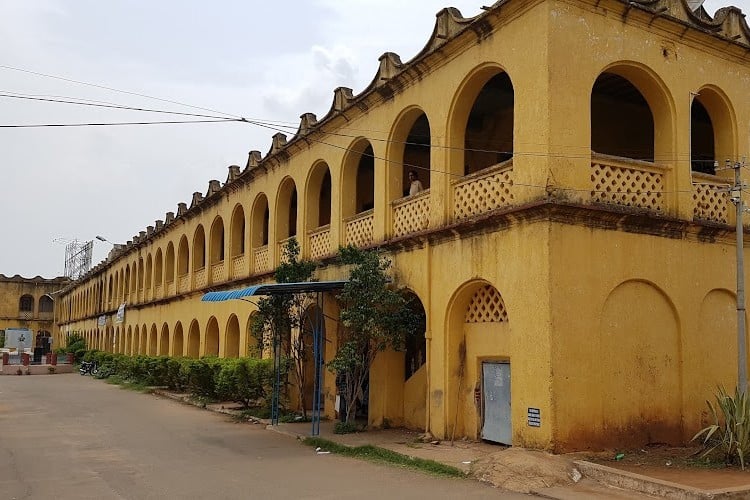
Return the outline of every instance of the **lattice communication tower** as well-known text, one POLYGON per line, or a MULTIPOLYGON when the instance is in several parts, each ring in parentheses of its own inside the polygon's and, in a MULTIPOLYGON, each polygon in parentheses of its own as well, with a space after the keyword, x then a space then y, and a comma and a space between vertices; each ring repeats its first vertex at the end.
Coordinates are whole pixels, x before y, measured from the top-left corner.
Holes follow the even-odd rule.
POLYGON ((93 240, 85 242, 80 242, 77 240, 73 240, 65 246, 65 262, 64 275, 74 280, 79 278, 91 269, 93 246, 93 240))

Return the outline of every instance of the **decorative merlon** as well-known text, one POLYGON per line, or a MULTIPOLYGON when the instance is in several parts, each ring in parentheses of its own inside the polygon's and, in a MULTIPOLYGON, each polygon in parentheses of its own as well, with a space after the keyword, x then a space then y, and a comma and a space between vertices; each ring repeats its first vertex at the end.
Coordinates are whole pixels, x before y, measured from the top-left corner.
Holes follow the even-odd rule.
POLYGON ((186 204, 185 202, 181 202, 179 203, 178 204, 177 217, 181 217, 182 216, 186 213, 188 209, 186 204))
POLYGON ((287 139, 286 135, 280 132, 278 132, 272 136, 272 144, 271 149, 269 154, 272 155, 277 153, 282 150, 287 143, 287 139))
POLYGON ((248 161, 245 170, 246 171, 253 169, 259 166, 262 160, 262 156, 261 152, 256 150, 251 150, 248 155, 248 161))
POLYGON ((174 222, 175 218, 175 213, 170 211, 165 214, 165 223, 164 221, 165 226, 170 224, 174 222))
POLYGON ((160 231, 164 226, 165 225, 163 221, 161 220, 156 220, 155 223, 155 229, 156 231, 160 231))
POLYGON ((194 192, 192 196, 191 204, 190 207, 191 209, 199 205, 203 200, 203 196, 201 192, 194 192))
POLYGON ((300 116, 300 124, 298 129, 297 136, 305 136, 310 132, 317 122, 317 118, 315 114, 307 112, 300 116))
POLYGON ((404 66, 400 58, 396 53, 391 52, 387 52, 379 57, 379 63, 380 63, 375 80, 375 86, 380 86, 388 80, 392 78, 402 70, 404 66))
POLYGON ((155 230, 154 226, 148 225, 150 226, 147 226, 146 234, 150 237, 151 236, 154 234, 155 230))
POLYGON ((228 167, 228 175, 226 181, 227 184, 232 182, 239 177, 240 173, 240 167, 236 165, 232 165, 228 167))
POLYGON ((207 198, 215 194, 220 191, 221 187, 220 181, 216 180, 210 180, 206 197, 207 198))
POLYGON ((333 111, 339 112, 349 106, 351 102, 354 98, 352 89, 347 87, 337 87, 334 91, 333 111))

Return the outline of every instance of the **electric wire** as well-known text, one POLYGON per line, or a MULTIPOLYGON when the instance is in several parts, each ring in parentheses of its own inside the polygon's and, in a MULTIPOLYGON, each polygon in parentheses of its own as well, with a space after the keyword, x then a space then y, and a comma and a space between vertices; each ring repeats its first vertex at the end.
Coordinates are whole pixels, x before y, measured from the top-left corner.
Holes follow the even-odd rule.
POLYGON ((219 119, 189 120, 177 120, 171 121, 167 120, 161 121, 152 121, 148 122, 144 121, 123 122, 77 123, 39 124, 14 124, 10 125, 4 124, 0 124, 0 128, 19 128, 49 128, 78 127, 101 126, 115 126, 138 125, 153 125, 176 124, 218 123, 224 123, 237 122, 237 119, 227 118, 219 119))

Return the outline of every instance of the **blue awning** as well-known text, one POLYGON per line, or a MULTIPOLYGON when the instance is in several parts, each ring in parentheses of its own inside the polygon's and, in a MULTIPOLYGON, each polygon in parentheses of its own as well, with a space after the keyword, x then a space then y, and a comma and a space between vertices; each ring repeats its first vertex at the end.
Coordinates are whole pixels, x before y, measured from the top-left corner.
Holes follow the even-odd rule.
POLYGON ((211 302, 218 302, 232 300, 237 300, 252 296, 281 295, 287 294, 324 292, 338 290, 344 287, 345 281, 325 281, 319 282, 280 283, 257 285, 235 290, 209 292, 203 295, 200 301, 211 302))

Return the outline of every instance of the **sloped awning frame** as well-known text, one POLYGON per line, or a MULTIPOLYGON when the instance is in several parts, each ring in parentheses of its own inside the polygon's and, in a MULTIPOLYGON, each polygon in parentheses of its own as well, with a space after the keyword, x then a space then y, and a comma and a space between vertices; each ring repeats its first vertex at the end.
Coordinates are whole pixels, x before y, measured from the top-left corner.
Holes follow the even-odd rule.
MULTIPOLYGON (((320 432, 320 418, 322 402, 321 394, 322 386, 323 347, 324 321, 324 293, 342 289, 347 281, 324 281, 318 282, 280 283, 256 285, 235 290, 207 292, 201 299, 202 302, 220 302, 232 300, 239 300, 253 302, 248 297, 282 295, 290 295, 302 293, 309 294, 315 294, 316 312, 315 316, 312 320, 313 326, 313 360, 315 368, 311 436, 317 436, 320 432)), ((274 341, 274 383, 271 413, 272 413, 272 425, 278 425, 279 417, 281 350, 274 341)))

